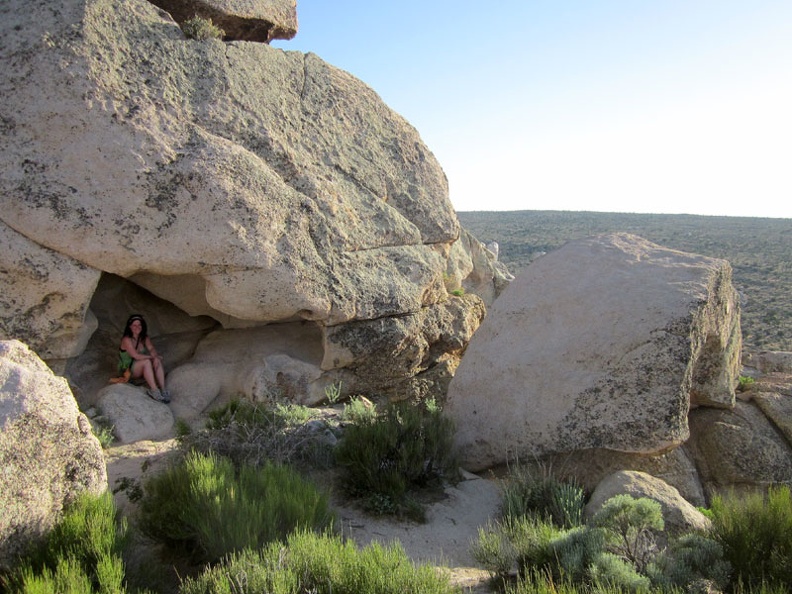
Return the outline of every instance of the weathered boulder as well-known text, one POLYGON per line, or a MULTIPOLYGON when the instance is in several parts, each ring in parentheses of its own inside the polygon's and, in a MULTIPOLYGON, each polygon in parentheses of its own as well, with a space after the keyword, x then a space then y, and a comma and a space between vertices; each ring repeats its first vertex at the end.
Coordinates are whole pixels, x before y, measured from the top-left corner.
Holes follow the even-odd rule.
POLYGON ((792 374, 792 352, 778 351, 763 351, 756 353, 749 353, 745 359, 743 364, 754 368, 760 373, 781 373, 792 374))
MULTIPOLYGON (((459 235, 459 225, 449 199, 445 174, 413 128, 363 83, 311 54, 281 51, 264 44, 187 40, 174 22, 144 0, 66 0, 26 2, 14 0, 0 4, 0 84, 5 90, 1 130, 3 146, 0 164, 0 218, 20 235, 84 266, 94 277, 98 270, 129 278, 193 316, 208 315, 229 327, 306 318, 328 324, 408 313, 447 298, 443 279, 449 247, 459 235)), ((36 350, 47 343, 51 335, 44 330, 24 336, 36 350)), ((62 350, 69 355, 76 348, 77 338, 62 350)))
POLYGON ((513 458, 528 459, 546 454, 594 448, 655 455, 681 444, 689 437, 687 417, 691 405, 733 406, 741 342, 737 294, 731 284, 731 267, 725 261, 670 250, 628 234, 612 234, 572 242, 532 263, 498 298, 471 342, 450 386, 446 410, 457 423, 457 442, 467 469, 477 470, 501 464, 513 458))
POLYGON ((274 39, 290 39, 294 37, 298 28, 296 8, 296 0, 152 0, 153 4, 165 10, 180 24, 196 16, 211 19, 213 23, 223 29, 225 40, 236 40, 255 41, 267 43, 274 39))
POLYGON ((792 447, 758 407, 751 403, 737 401, 733 410, 723 410, 708 408, 700 408, 691 412, 690 417, 691 438, 686 445, 695 459, 698 470, 707 498, 718 492, 729 490, 738 491, 752 491, 781 483, 792 484, 792 447))
MULTIPOLYGON (((341 324, 405 316, 433 318, 423 312, 449 300, 444 277, 460 228, 449 199, 446 176, 413 127, 386 106, 370 87, 312 54, 285 52, 260 43, 187 40, 170 15, 142 0, 11 0, 0 4, 0 83, 5 93, 0 115, 0 233, 8 247, 0 252, 4 298, 0 313, 0 337, 20 338, 54 365, 61 365, 89 402, 102 386, 89 378, 106 376, 114 362, 119 326, 131 311, 120 301, 111 311, 97 312, 90 301, 100 278, 125 278, 187 317, 202 320, 189 338, 174 338, 166 365, 170 371, 191 356, 198 341, 215 323, 229 330, 309 320, 335 337, 341 324), (95 332, 103 343, 86 340, 95 332)), ((252 23, 261 19, 288 28, 295 3, 210 0, 201 3, 173 1, 166 6, 170 11, 220 11, 252 23)), ((487 301, 502 284, 503 272, 463 247, 454 247, 454 259, 487 301)), ((478 305, 467 300, 472 312, 459 311, 459 326, 478 316, 478 305)), ((337 358, 332 336, 320 358, 324 362, 337 358)), ((445 353, 412 368, 436 368, 445 353)), ((158 338, 170 339, 170 333, 160 324, 158 338)), ((322 373, 345 371, 323 364, 322 373)))
POLYGON ((105 387, 98 395, 98 406, 101 411, 104 421, 113 427, 113 435, 120 444, 125 444, 148 440, 160 440, 173 436, 174 422, 173 414, 167 405, 153 400, 147 396, 144 388, 129 384, 118 384, 105 387))
POLYGON ((16 555, 50 529, 65 506, 79 493, 86 490, 98 494, 107 489, 107 477, 102 448, 92 432, 90 422, 79 410, 65 380, 57 376, 25 345, 17 341, 0 341, 0 569, 7 568, 15 562, 16 555))
MULTIPOLYGON (((783 436, 788 443, 792 444, 792 391, 780 392, 773 391, 771 392, 755 392, 752 396, 752 400, 770 422, 783 436)), ((787 385, 787 389, 792 388, 792 385, 787 385)))
POLYGON ((674 487, 684 499, 694 505, 703 506, 707 505, 707 499, 700 481, 695 461, 691 457, 686 447, 682 446, 655 455, 639 454, 601 449, 589 449, 547 455, 532 461, 521 459, 520 463, 535 467, 535 472, 541 472, 543 468, 551 468, 555 476, 563 480, 572 480, 583 487, 587 492, 591 492, 607 477, 617 472, 630 470, 649 474, 674 487))
POLYGON ((288 399, 301 404, 315 404, 324 398, 324 389, 327 382, 320 379, 321 373, 322 339, 320 327, 310 322, 293 322, 246 329, 219 330, 211 333, 200 342, 193 356, 168 374, 168 386, 172 395, 171 408, 177 418, 194 419, 215 402, 221 404, 233 398, 246 398, 256 401, 270 401, 288 399))
POLYGON ((385 393, 395 398, 417 395, 423 396, 444 397, 447 390, 447 381, 426 389, 407 388, 407 384, 419 384, 426 379, 427 373, 440 364, 454 360, 454 370, 467 344, 485 316, 484 302, 474 293, 458 296, 452 296, 445 301, 409 314, 355 322, 325 328, 322 370, 331 370, 354 393, 385 393), (418 378, 412 383, 411 378, 418 378))
POLYGON ((88 303, 99 279, 99 272, 66 255, 57 252, 31 241, 0 221, 0 322, 0 338, 23 337, 39 337, 35 345, 39 355, 46 359, 58 359, 72 357, 80 354, 97 326, 96 319, 88 310, 88 303))
POLYGON ((600 510, 605 502, 616 495, 626 494, 636 498, 646 497, 657 501, 661 506, 665 525, 664 532, 671 536, 676 536, 692 531, 702 531, 708 529, 711 524, 710 520, 681 496, 676 489, 662 480, 643 472, 629 471, 620 471, 610 475, 602 480, 596 487, 584 509, 584 517, 590 519, 600 510))
POLYGON ((323 327, 307 321, 266 325, 262 327, 215 331, 201 340, 193 356, 168 374, 168 384, 173 396, 171 407, 178 418, 192 420, 208 409, 234 398, 245 398, 255 401, 279 401, 284 399, 306 405, 315 405, 327 399, 327 388, 334 384, 342 386, 342 397, 360 393, 393 396, 442 396, 449 379, 434 378, 424 389, 415 384, 428 381, 424 374, 451 359, 458 361, 464 347, 484 316, 484 306, 477 296, 467 295, 462 298, 449 298, 446 302, 422 309, 412 314, 344 324, 333 327, 323 327))
POLYGON ((446 286, 449 291, 460 290, 474 293, 482 298, 487 305, 491 304, 514 278, 505 266, 497 260, 498 245, 494 245, 493 249, 487 247, 466 230, 462 228, 459 240, 452 245, 447 270, 445 276, 446 286))

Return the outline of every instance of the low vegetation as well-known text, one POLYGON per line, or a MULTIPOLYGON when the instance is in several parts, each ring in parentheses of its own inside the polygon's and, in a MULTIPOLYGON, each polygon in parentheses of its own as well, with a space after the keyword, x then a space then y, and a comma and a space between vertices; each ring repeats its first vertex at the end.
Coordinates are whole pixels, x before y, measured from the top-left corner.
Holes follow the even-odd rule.
POLYGON ((733 268, 733 282, 742 298, 742 330, 745 346, 750 350, 792 350, 792 302, 788 297, 792 290, 792 225, 788 219, 645 214, 545 211, 525 211, 511 212, 457 212, 461 224, 485 244, 495 240, 499 245, 499 259, 516 275, 523 270, 537 257, 560 247, 568 241, 606 232, 629 232, 668 248, 729 260, 733 268))
POLYGON ((181 26, 183 32, 188 39, 192 39, 200 41, 211 39, 222 39, 225 35, 225 31, 213 23, 211 19, 202 17, 195 15, 194 17, 185 21, 181 26))
POLYGON ((343 542, 338 536, 305 532, 296 532, 291 534, 284 544, 273 544, 257 551, 247 550, 231 557, 226 563, 211 568, 197 578, 185 580, 179 594, 249 593, 290 594, 314 593, 319 594, 399 594, 410 593, 433 594, 450 594, 458 591, 449 584, 448 578, 430 566, 413 564, 398 543, 383 547, 376 543, 359 550, 352 541, 343 542))
POLYGON ((211 413, 204 430, 196 432, 183 432, 180 439, 183 449, 207 454, 212 453, 231 460, 235 465, 261 466, 267 463, 286 464, 302 469, 327 467, 333 463, 332 454, 321 436, 309 423, 314 417, 316 411, 304 406, 296 405, 256 403, 238 399, 211 413))
POLYGON ((284 540, 291 532, 298 529, 323 530, 333 524, 327 496, 289 467, 266 464, 260 468, 244 465, 236 469, 231 461, 212 454, 189 453, 179 464, 151 478, 145 485, 140 510, 140 525, 143 532, 153 539, 200 562, 216 562, 228 554, 250 548, 257 549, 272 542, 284 540))
POLYGON ((62 518, 40 546, 31 551, 16 570, 0 580, 0 585, 10 592, 67 594, 124 593, 125 570, 122 555, 127 542, 127 523, 118 515, 111 493, 106 493, 98 497, 84 492, 67 508, 62 518))
POLYGON ((666 593, 728 592, 734 594, 765 594, 787 591, 792 579, 792 502, 789 486, 773 488, 766 494, 716 496, 707 515, 712 519, 712 528, 706 532, 692 532, 671 539, 667 546, 658 547, 658 536, 665 526, 659 504, 651 499, 619 495, 608 500, 590 521, 574 525, 567 521, 567 515, 549 512, 557 508, 562 483, 521 471, 511 477, 504 489, 502 517, 481 530, 471 549, 472 556, 490 572, 494 585, 508 594, 551 593, 558 594, 651 592, 666 593))
POLYGON ((759 493, 739 494, 733 493, 713 498, 711 506, 713 526, 712 536, 723 548, 725 558, 734 570, 733 583, 753 588, 759 587, 763 584, 782 584, 788 586, 792 585, 792 497, 788 486, 771 488, 766 495, 759 493))
MULTIPOLYGON (((279 464, 262 455, 254 465, 243 461, 249 456, 225 457, 214 451, 198 451, 187 444, 218 444, 216 438, 201 443, 192 432, 177 463, 144 483, 131 528, 118 513, 110 493, 99 496, 84 494, 71 504, 44 542, 23 558, 15 570, 0 577, 0 589, 13 593, 102 594, 219 594, 267 592, 273 594, 390 592, 458 593, 446 575, 430 566, 413 564, 399 544, 360 546, 336 534, 328 496, 287 461, 279 464)), ((493 589, 510 594, 678 593, 781 594, 792 584, 792 497, 789 486, 774 487, 765 494, 725 494, 714 498, 706 514, 712 520, 712 529, 660 540, 664 522, 658 502, 622 494, 609 500, 587 522, 584 517, 585 494, 581 486, 558 479, 548 469, 531 472, 518 464, 504 481, 500 516, 481 528, 471 547, 472 557, 491 573, 493 589)), ((389 406, 380 411, 365 398, 351 398, 337 418, 343 428, 337 448, 344 483, 373 511, 410 515, 412 505, 420 508, 418 495, 456 477, 451 426, 434 403, 389 406)), ((267 428, 288 432, 315 420, 309 409, 234 403, 213 415, 207 433, 267 428)))
POLYGON ((426 404, 414 405, 402 403, 390 405, 382 413, 359 415, 345 430, 336 451, 336 458, 342 470, 342 482, 349 493, 362 501, 369 511, 383 514, 404 515, 418 519, 422 519, 422 508, 414 496, 417 491, 442 487, 445 481, 453 481, 457 478, 458 464, 453 451, 453 425, 432 402, 426 404))

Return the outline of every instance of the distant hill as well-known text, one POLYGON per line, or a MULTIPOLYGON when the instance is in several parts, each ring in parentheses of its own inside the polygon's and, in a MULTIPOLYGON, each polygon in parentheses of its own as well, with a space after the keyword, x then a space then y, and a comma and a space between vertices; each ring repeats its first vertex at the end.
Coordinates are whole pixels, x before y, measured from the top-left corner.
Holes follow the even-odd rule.
POLYGON ((777 350, 792 351, 792 219, 644 214, 551 211, 457 212, 461 224, 485 244, 495 240, 500 246, 500 260, 507 265, 512 273, 518 274, 539 254, 558 248, 569 240, 606 232, 629 232, 670 248, 729 260, 734 270, 733 281, 742 298, 742 328, 745 347, 751 350, 777 350))

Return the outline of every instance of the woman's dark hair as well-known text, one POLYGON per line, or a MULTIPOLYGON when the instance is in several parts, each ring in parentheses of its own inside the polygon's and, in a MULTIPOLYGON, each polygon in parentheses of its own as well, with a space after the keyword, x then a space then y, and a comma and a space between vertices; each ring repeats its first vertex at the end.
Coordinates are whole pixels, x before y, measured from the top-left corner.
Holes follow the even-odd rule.
POLYGON ((123 334, 124 337, 133 337, 133 335, 130 327, 132 322, 136 320, 140 321, 142 327, 138 342, 146 341, 147 333, 147 324, 145 320, 142 315, 138 314, 132 314, 128 319, 125 326, 123 334))

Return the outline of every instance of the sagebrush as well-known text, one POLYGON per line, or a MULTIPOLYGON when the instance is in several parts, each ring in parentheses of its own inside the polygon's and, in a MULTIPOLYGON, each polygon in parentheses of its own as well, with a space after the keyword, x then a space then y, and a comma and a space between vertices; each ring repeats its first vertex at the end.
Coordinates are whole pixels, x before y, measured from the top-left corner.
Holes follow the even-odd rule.
POLYGON ((194 17, 183 22, 181 26, 183 32, 187 38, 201 41, 211 39, 222 39, 225 35, 225 31, 213 23, 211 19, 195 15, 194 17))
POLYGON ((291 468, 269 464, 262 467, 242 466, 237 470, 230 460, 211 454, 206 455, 193 452, 171 468, 150 478, 145 484, 140 507, 140 526, 147 535, 177 551, 189 554, 193 559, 203 562, 215 561, 230 553, 248 548, 259 548, 273 541, 282 540, 291 532, 298 529, 323 530, 332 525, 333 517, 326 495, 291 468))
POLYGON ((426 564, 416 565, 408 557, 400 545, 396 543, 383 546, 375 542, 359 550, 354 543, 332 535, 298 531, 289 536, 285 543, 273 543, 257 551, 247 550, 233 555, 224 563, 208 569, 198 577, 185 579, 180 589, 180 594, 248 593, 287 594, 305 593, 326 594, 401 594, 410 593, 433 594, 450 594, 459 592, 449 582, 447 575, 426 564))
POLYGON ((336 450, 336 458, 343 471, 343 481, 346 488, 352 495, 368 499, 380 511, 397 514, 402 511, 419 512, 411 503, 410 493, 418 490, 442 486, 445 481, 455 482, 458 477, 458 463, 453 446, 454 429, 451 420, 444 416, 440 408, 400 403, 388 406, 382 413, 375 416, 362 416, 346 428, 336 450))

